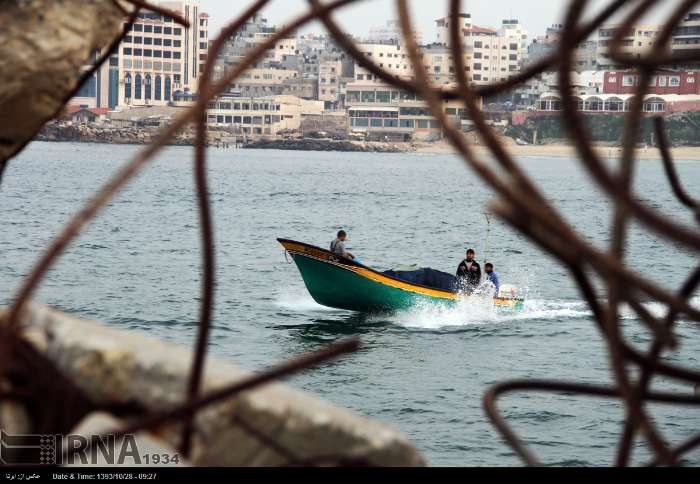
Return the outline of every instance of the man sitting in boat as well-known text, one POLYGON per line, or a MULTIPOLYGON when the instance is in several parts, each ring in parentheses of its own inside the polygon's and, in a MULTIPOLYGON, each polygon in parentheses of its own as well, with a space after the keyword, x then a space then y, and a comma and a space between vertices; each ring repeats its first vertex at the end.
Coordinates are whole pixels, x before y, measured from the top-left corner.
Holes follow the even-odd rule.
POLYGON ((479 286, 481 279, 481 267, 475 259, 476 255, 474 249, 469 249, 466 253, 466 259, 462 261, 458 267, 456 275, 458 279, 457 284, 459 290, 469 294, 473 293, 475 289, 479 286))
POLYGON ((347 238, 347 233, 343 230, 341 230, 337 233, 337 237, 331 242, 330 247, 330 251, 335 255, 351 259, 356 259, 354 255, 346 250, 345 246, 345 242, 347 238))

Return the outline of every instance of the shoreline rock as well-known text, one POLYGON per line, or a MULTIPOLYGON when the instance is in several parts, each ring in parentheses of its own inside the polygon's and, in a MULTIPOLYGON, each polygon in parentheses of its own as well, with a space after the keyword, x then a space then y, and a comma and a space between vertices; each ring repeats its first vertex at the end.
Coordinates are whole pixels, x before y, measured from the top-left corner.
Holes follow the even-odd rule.
MULTIPOLYGON (((382 153, 403 153, 416 151, 416 146, 411 143, 372 142, 305 138, 301 139, 279 139, 264 138, 244 143, 228 132, 208 131, 208 146, 213 147, 254 149, 267 149, 301 151, 371 152, 382 153)), ((119 127, 108 125, 97 125, 51 123, 46 125, 34 139, 36 141, 139 145, 149 145, 158 134, 161 128, 127 127, 119 127)), ((195 133, 191 129, 181 133, 175 138, 168 142, 168 146, 194 146, 195 133)))

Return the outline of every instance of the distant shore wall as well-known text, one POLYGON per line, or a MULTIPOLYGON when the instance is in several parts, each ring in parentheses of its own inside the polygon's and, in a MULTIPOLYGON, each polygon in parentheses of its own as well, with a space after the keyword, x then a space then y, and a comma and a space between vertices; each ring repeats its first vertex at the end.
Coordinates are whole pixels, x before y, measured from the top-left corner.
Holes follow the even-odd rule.
MULTIPOLYGON (((350 141, 306 138, 300 139, 263 138, 244 142, 240 135, 236 136, 224 131, 207 131, 208 145, 213 147, 315 151, 370 152, 397 153, 414 151, 414 146, 410 143, 350 141)), ((115 144, 130 144, 143 145, 148 144, 158 135, 160 128, 126 127, 118 127, 109 125, 91 124, 66 124, 52 123, 45 126, 35 138, 36 141, 59 142, 77 142, 115 144)), ((194 131, 189 130, 181 133, 168 144, 179 146, 194 146, 194 131)))

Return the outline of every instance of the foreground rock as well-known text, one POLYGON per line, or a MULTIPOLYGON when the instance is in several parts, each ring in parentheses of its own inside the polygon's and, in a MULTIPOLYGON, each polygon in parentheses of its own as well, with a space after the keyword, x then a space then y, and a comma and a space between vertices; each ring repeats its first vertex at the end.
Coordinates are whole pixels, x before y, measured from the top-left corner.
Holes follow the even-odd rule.
MULTIPOLYGON (((298 460, 315 462, 319 457, 356 460, 379 466, 415 466, 424 464, 423 459, 405 437, 383 424, 354 415, 307 394, 278 383, 274 383, 247 392, 201 411, 196 420, 191 461, 194 465, 221 466, 242 466, 249 465, 272 466, 289 464, 290 453, 298 460), (268 445, 267 441, 275 441, 275 446, 268 445)), ((183 402, 192 355, 188 349, 136 332, 118 330, 62 313, 46 306, 31 304, 21 319, 25 339, 50 360, 93 401, 104 404, 135 404, 149 411, 163 410, 183 402)), ((247 377, 249 373, 229 364, 210 358, 206 366, 204 391, 215 389, 247 377)), ((181 432, 176 424, 158 427, 158 439, 165 445, 177 449, 181 432)))
POLYGON ((55 116, 64 104, 70 93, 78 87, 83 68, 95 51, 103 49, 113 42, 120 33, 125 13, 130 8, 128 3, 109 0, 86 1, 82 0, 4 0, 0 13, 0 103, 0 161, 8 159, 20 150, 39 130, 44 123, 55 116))

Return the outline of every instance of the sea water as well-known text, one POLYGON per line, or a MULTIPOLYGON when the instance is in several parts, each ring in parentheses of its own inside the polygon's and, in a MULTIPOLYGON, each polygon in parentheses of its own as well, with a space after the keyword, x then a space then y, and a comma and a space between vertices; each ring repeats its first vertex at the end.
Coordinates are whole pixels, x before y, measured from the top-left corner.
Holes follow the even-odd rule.
MULTIPOLYGON (((357 334, 364 341, 361 351, 294 377, 289 382, 353 411, 386 423, 408 435, 432 465, 520 465, 489 422, 482 408, 483 393, 492 385, 508 379, 547 378, 594 383, 610 383, 609 360, 590 311, 564 267, 493 216, 489 232, 482 214, 496 197, 459 159, 449 155, 321 153, 211 149, 208 153, 217 250, 217 285, 211 353, 250 369, 261 368, 344 337, 357 334), (349 233, 348 248, 370 267, 383 270, 409 263, 453 273, 468 247, 477 249, 477 260, 493 262, 501 282, 517 285, 527 298, 523 312, 497 312, 487 299, 448 307, 427 305, 392 314, 363 315, 321 307, 309 296, 295 266, 287 262, 275 237, 286 237, 326 247, 341 227, 349 233)), ((191 148, 168 148, 131 183, 70 246, 34 297, 71 313, 189 345, 195 340, 199 298, 201 261, 191 148)), ((58 143, 34 143, 8 166, 0 194, 0 304, 6 305, 51 239, 109 177, 137 152, 139 147, 58 143)), ((616 401, 577 396, 529 393, 504 396, 499 407, 527 445, 547 463, 562 465, 610 465, 625 413, 616 401)), ((602 248, 610 244, 610 204, 575 161, 561 158, 523 158, 523 164, 551 202, 585 239, 602 248)), ((652 281, 674 291, 698 260, 694 253, 633 225, 626 254, 629 262, 652 281)), ((640 161, 636 171, 636 196, 660 212, 691 225, 693 220, 671 195, 659 161, 640 161)), ((694 408, 654 405, 650 408, 666 438, 678 443, 700 429, 700 411, 694 408)), ((697 325, 681 320, 678 326, 680 350, 667 356, 668 361, 697 369, 700 331, 697 325)), ((630 310, 623 310, 624 330, 632 345, 648 349, 651 339, 630 310)), ((680 160, 677 168, 688 192, 700 195, 700 162, 680 160)), ((689 386, 658 378, 653 387, 693 394, 689 386)), ((635 463, 650 456, 642 442, 635 445, 635 463)), ((664 307, 650 303, 651 312, 662 316, 664 307)), ((700 452, 689 455, 688 463, 700 464, 700 452)))

